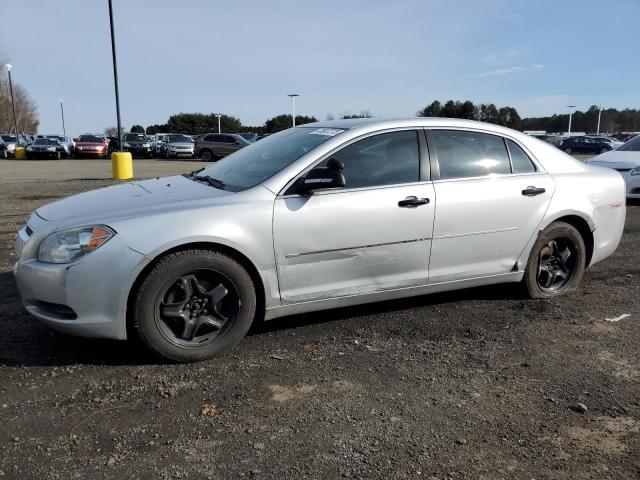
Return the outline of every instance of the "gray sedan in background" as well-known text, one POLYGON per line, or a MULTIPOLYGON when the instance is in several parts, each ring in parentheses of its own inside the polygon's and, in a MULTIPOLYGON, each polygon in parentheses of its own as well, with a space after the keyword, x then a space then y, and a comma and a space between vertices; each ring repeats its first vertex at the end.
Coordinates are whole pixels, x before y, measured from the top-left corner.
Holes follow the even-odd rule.
POLYGON ((133 331, 152 351, 175 361, 197 361, 224 352, 240 341, 254 321, 319 310, 503 282, 519 282, 531 298, 547 298, 568 293, 577 287, 585 269, 612 254, 620 241, 625 219, 625 183, 617 171, 583 164, 550 145, 518 132, 490 124, 443 118, 412 118, 403 120, 358 119, 308 124, 280 132, 242 149, 204 169, 181 176, 132 182, 76 195, 39 208, 17 234, 15 276, 27 311, 53 327, 77 335, 122 339, 133 331))

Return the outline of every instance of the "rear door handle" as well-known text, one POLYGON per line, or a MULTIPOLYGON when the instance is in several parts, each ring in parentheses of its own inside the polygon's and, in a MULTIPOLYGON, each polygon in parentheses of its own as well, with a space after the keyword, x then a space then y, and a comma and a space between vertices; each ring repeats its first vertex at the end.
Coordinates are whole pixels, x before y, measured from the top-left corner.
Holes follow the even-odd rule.
POLYGON ((542 194, 546 192, 546 189, 533 186, 529 186, 521 192, 523 196, 534 196, 542 194))
POLYGON ((422 205, 428 204, 431 201, 427 198, 419 198, 415 196, 409 196, 404 199, 398 202, 398 207, 413 208, 422 205))

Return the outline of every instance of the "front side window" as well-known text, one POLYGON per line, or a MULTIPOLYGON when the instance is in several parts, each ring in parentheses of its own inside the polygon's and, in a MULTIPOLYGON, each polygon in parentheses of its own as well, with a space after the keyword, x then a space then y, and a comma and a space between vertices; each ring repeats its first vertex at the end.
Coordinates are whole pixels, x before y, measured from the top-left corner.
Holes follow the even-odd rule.
POLYGON ((417 131, 407 130, 376 135, 356 142, 340 150, 318 165, 323 167, 331 158, 335 158, 343 162, 344 167, 343 173, 346 181, 345 188, 357 188, 410 183, 419 181, 419 170, 420 160, 417 131))
POLYGON ((327 129, 311 127, 295 127, 269 136, 260 141, 238 150, 198 173, 197 177, 211 177, 223 183, 226 190, 239 191, 252 187, 268 179, 306 154, 321 144, 342 132, 340 129, 327 129))
POLYGON ((521 147, 511 140, 507 139, 507 143, 510 155, 511 155, 512 169, 514 174, 530 173, 534 173, 537 169, 529 157, 524 151, 521 147))
POLYGON ((503 138, 495 135, 468 131, 442 130, 432 130, 432 136, 436 151, 440 173, 440 179, 449 179, 479 177, 498 174, 507 174, 511 173, 509 158, 503 138))

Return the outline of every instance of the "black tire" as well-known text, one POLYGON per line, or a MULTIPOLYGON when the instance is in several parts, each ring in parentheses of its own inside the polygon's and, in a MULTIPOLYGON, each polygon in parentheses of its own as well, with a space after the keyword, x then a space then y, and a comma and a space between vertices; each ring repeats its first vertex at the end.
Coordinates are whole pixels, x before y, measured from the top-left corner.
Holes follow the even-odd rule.
POLYGON ((143 278, 135 295, 130 314, 132 325, 145 345, 160 356, 179 362, 189 362, 203 360, 228 351, 242 339, 252 325, 256 312, 256 294, 255 287, 248 272, 230 256, 212 250, 192 249, 172 253, 161 259, 143 278))
POLYGON ((61 160, 62 156, 61 152, 60 151, 56 151, 55 155, 55 159, 57 160, 61 160))
POLYGON ((570 154, 572 153, 572 149, 570 148, 566 148, 564 149, 565 153, 570 154))
POLYGON ((600 151, 600 154, 603 154, 608 152, 610 150, 606 148, 602 148, 600 151))
POLYGON ((214 157, 211 151, 207 149, 206 150, 202 150, 200 153, 202 160, 202 161, 209 162, 213 161, 214 159, 214 157))
POLYGON ((8 155, 6 150, 7 149, 3 150, 2 151, 0 154, 0 158, 4 159, 4 160, 8 159, 8 155))
POLYGON ((527 264, 523 281, 526 291, 531 298, 549 298, 563 295, 572 291, 579 285, 586 267, 586 251, 583 238, 576 228, 569 224, 562 222, 554 222, 540 233, 531 251, 527 264))

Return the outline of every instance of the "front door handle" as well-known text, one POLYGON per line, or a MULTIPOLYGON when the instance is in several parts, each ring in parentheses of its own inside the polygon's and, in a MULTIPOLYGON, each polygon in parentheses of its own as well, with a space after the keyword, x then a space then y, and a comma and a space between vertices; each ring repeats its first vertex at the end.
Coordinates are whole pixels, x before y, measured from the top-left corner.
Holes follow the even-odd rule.
POLYGON ((534 196, 542 194, 546 192, 546 189, 533 186, 529 186, 521 192, 523 196, 534 196))
POLYGON ((428 204, 431 201, 427 198, 419 198, 415 196, 409 196, 404 199, 398 202, 398 207, 413 208, 422 205, 428 204))

